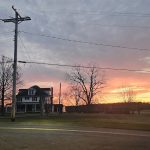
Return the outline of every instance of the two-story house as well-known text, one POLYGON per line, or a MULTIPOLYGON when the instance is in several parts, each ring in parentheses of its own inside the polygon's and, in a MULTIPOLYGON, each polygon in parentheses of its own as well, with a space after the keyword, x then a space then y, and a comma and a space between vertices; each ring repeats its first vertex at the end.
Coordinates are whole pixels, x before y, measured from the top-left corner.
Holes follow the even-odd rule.
POLYGON ((43 107, 43 109, 45 109, 45 105, 48 104, 50 106, 54 105, 53 104, 53 90, 52 86, 51 88, 41 88, 37 86, 33 86, 28 89, 19 89, 19 91, 17 95, 16 96, 17 99, 16 104, 16 112, 39 112, 41 111, 41 107, 43 107))

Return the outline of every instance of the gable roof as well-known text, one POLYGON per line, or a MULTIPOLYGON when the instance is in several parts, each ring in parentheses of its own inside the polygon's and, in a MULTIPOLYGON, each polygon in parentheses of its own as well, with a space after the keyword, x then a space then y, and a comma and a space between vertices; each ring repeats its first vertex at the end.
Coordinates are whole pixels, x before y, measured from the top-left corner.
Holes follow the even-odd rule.
POLYGON ((34 96, 49 96, 49 94, 45 92, 45 91, 49 90, 50 92, 50 88, 40 88, 40 87, 36 85, 34 86, 33 86, 28 89, 19 89, 19 91, 17 95, 18 96, 30 96, 28 94, 28 90, 31 89, 31 88, 36 90, 36 92, 34 96))

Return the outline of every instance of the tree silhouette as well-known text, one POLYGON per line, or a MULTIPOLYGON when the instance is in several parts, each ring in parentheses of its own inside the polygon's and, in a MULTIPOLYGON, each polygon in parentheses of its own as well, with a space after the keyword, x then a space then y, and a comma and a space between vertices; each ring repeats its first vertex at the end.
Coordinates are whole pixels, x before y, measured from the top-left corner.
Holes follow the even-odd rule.
MULTIPOLYGON (((5 112, 4 105, 4 101, 9 99, 10 101, 12 94, 12 87, 13 75, 12 77, 13 73, 13 64, 11 59, 4 56, 2 56, 0 63, 0 92, 1 106, 2 104, 1 109, 1 113, 3 116, 5 112)), ((17 85, 21 84, 22 83, 21 78, 20 67, 17 72, 17 85)))
POLYGON ((71 82, 72 89, 78 98, 85 102, 86 105, 89 105, 93 103, 94 101, 94 99, 93 99, 95 95, 101 92, 102 88, 104 88, 105 81, 104 80, 104 75, 100 75, 99 71, 94 65, 87 68, 83 68, 79 66, 75 67, 72 71, 72 72, 68 74, 68 77, 71 82))
POLYGON ((120 93, 123 99, 123 101, 127 103, 134 102, 136 98, 136 94, 133 88, 129 86, 124 86, 126 85, 122 86, 122 88, 120 89, 122 89, 121 93, 120 93))

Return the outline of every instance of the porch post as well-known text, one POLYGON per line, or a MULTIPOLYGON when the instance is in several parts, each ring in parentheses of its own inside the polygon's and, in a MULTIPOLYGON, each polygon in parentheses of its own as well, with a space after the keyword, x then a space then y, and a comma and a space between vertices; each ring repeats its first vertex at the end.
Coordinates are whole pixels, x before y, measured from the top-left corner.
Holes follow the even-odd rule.
POLYGON ((36 113, 36 103, 35 105, 35 109, 34 109, 36 113))
POLYGON ((26 103, 25 105, 25 113, 26 111, 26 103))

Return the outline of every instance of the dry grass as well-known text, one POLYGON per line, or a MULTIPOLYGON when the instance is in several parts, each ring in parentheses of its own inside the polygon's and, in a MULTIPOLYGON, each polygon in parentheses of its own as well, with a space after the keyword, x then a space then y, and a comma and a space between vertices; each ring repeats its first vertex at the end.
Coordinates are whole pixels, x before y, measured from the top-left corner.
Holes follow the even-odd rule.
POLYGON ((147 114, 136 115, 138 114, 131 115, 127 115, 103 114, 65 114, 57 115, 59 114, 51 115, 48 117, 42 119, 42 118, 35 116, 37 117, 32 116, 28 117, 23 116, 24 118, 21 117, 17 118, 15 123, 11 123, 10 120, 11 119, 0 119, 1 124, 7 125, 6 124, 17 125, 34 125, 32 126, 39 125, 45 125, 60 126, 64 126, 85 127, 104 128, 124 129, 135 130, 141 130, 150 131, 150 114, 145 113, 147 114))

